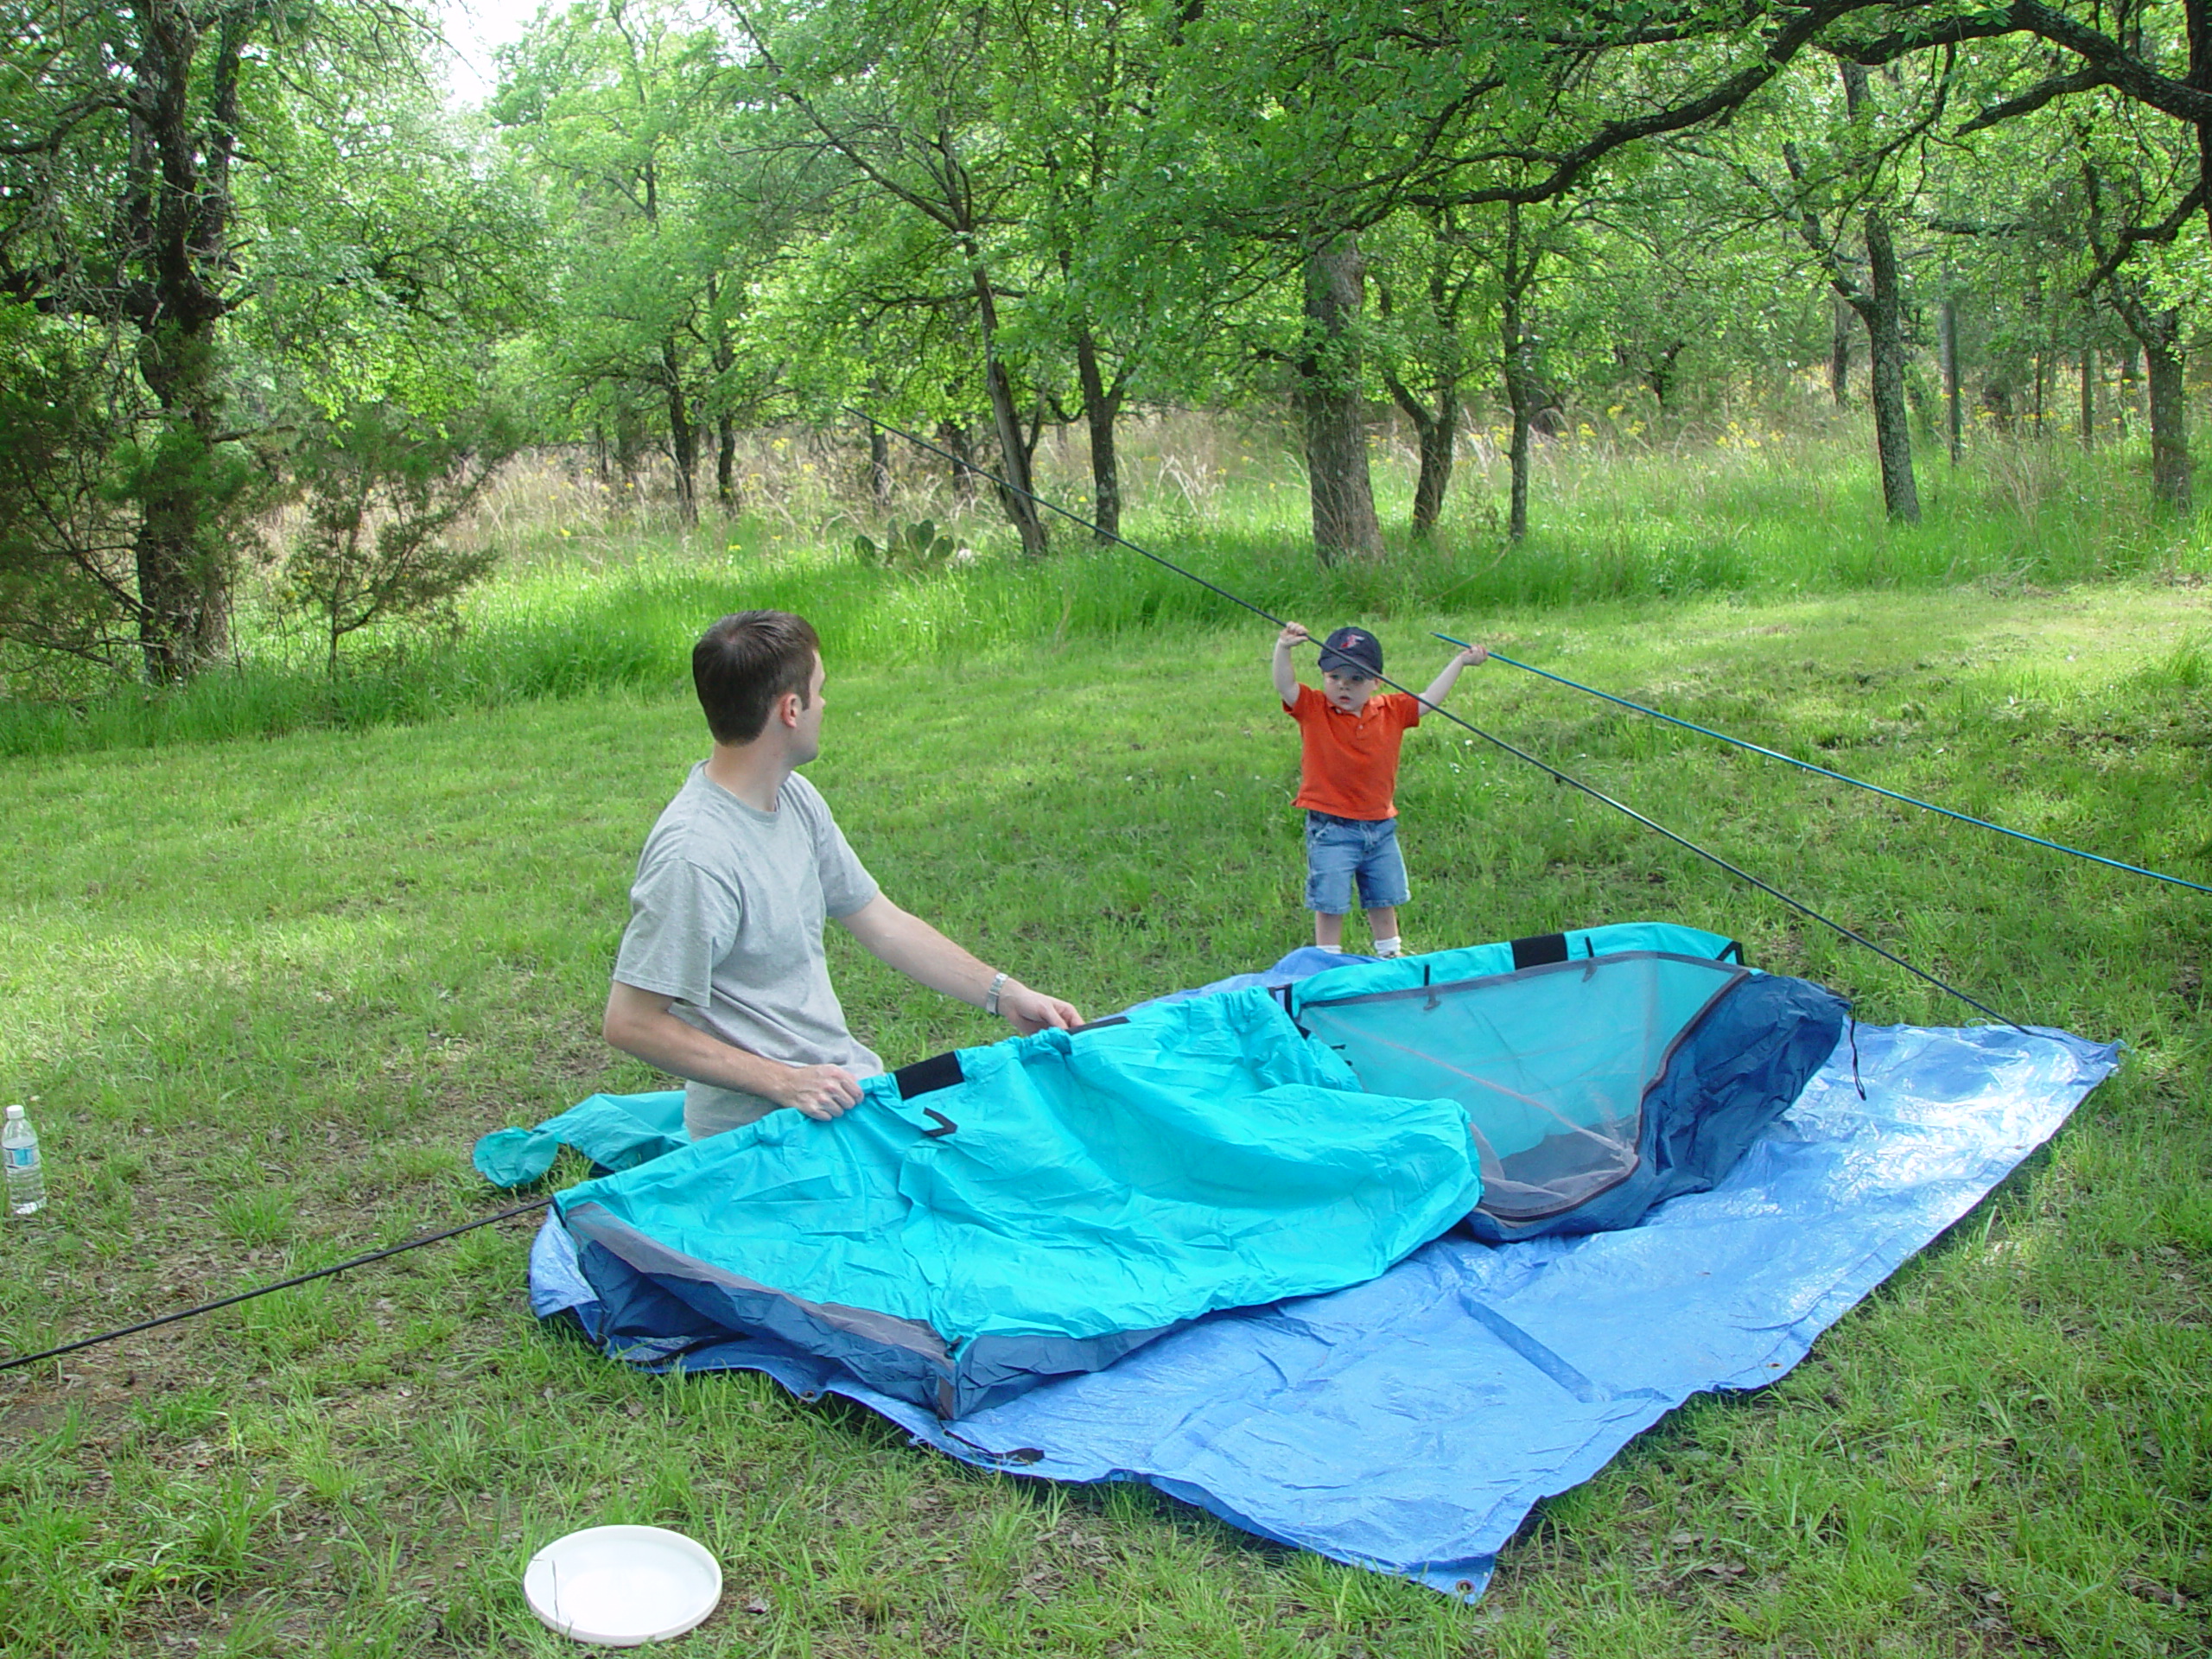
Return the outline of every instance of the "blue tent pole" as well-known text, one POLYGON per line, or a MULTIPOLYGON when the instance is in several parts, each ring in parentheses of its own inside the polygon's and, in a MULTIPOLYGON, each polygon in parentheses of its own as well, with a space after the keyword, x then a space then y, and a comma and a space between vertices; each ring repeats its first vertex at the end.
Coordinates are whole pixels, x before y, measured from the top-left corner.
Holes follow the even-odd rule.
MULTIPOLYGON (((1961 822, 2118 869, 2203 893, 2212 893, 2212 887, 2179 877, 2120 861, 1999 824, 1876 785, 1774 750, 1692 722, 1516 660, 1491 649, 1490 658, 1649 716, 1843 783, 1961 822)), ((1433 637, 1464 647, 1469 643, 1433 630, 1433 637)))

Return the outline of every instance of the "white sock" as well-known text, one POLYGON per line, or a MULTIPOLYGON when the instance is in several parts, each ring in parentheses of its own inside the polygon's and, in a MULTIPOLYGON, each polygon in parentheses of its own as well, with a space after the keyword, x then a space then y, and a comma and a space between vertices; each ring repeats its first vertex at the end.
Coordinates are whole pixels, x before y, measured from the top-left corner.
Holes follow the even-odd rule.
POLYGON ((1316 948, 1326 954, 1343 954, 1343 946, 1339 944, 1319 944, 1316 948))
POLYGON ((1387 938, 1377 939, 1373 942, 1373 954, 1379 958, 1389 958, 1401 955, 1401 939, 1395 936, 1387 938))

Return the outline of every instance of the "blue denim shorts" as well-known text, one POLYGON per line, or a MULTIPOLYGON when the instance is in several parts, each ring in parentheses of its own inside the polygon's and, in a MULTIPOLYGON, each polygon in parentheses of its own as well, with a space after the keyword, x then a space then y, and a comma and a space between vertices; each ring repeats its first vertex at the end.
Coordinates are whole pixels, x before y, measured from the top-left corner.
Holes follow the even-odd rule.
POLYGON ((1355 878, 1363 910, 1399 906, 1408 900, 1409 891, 1404 864, 1397 844, 1395 818, 1371 821, 1352 820, 1309 810, 1305 830, 1308 871, 1305 898, 1306 909, 1323 914, 1341 915, 1351 911, 1355 878))

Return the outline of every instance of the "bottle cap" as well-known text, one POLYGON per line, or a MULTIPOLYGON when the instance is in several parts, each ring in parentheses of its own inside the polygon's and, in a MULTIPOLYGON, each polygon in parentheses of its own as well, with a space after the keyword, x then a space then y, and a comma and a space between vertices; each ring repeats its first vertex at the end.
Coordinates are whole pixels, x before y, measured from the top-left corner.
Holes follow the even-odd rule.
POLYGON ((5 1116, 10 1120, 20 1119, 25 1116, 25 1108, 20 1103, 11 1103, 6 1109, 5 1116))

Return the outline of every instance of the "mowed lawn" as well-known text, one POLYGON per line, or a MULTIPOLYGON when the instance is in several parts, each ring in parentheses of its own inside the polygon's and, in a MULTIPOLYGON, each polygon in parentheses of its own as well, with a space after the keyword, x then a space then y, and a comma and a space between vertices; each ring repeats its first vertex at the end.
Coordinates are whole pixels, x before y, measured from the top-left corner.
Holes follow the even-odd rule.
MULTIPOLYGON (((2128 1043, 2128 1062, 2044 1152, 1761 1395, 1699 1399, 1532 1519, 1478 1608, 1257 1541, 1144 1490, 1051 1488, 951 1465, 855 1407, 797 1402, 757 1377, 637 1377, 529 1318, 526 1219, 0 1379, 0 1649, 11 1655, 557 1653, 519 1593, 526 1557, 565 1530, 619 1520, 678 1526, 713 1548, 727 1574, 721 1609, 681 1650, 707 1654, 2199 1654, 2212 1636, 2212 1107, 2204 986, 2212 900, 1908 810, 1493 665, 1465 675, 1452 707, 2019 1019, 2128 1043)), ((305 1269, 499 1206, 467 1163, 477 1135, 658 1079, 603 1046, 596 1026, 638 844, 704 741, 695 704, 676 687, 377 729, 0 764, 0 1099, 31 1098, 51 1167, 52 1214, 0 1229, 0 1351, 16 1354, 305 1269)), ((1154 631, 917 669, 832 660, 820 784, 887 891, 986 957, 1093 1013, 1268 962, 1303 939, 1294 735, 1267 690, 1268 629, 1154 631)), ((2134 586, 1766 603, 1662 602, 1508 616, 1372 617, 1399 677, 1421 684, 1447 652, 1431 626, 1859 777, 2075 844, 2212 883, 2212 613, 2198 591, 2134 586)), ((1434 721, 1410 738, 1402 790, 1414 950, 1644 916, 1742 938, 1754 963, 1835 985, 1870 1022, 1974 1023, 1979 1015, 1459 728, 1434 721)), ((860 958, 832 929, 833 961, 857 1029, 894 1065, 1004 1030, 860 958)))

